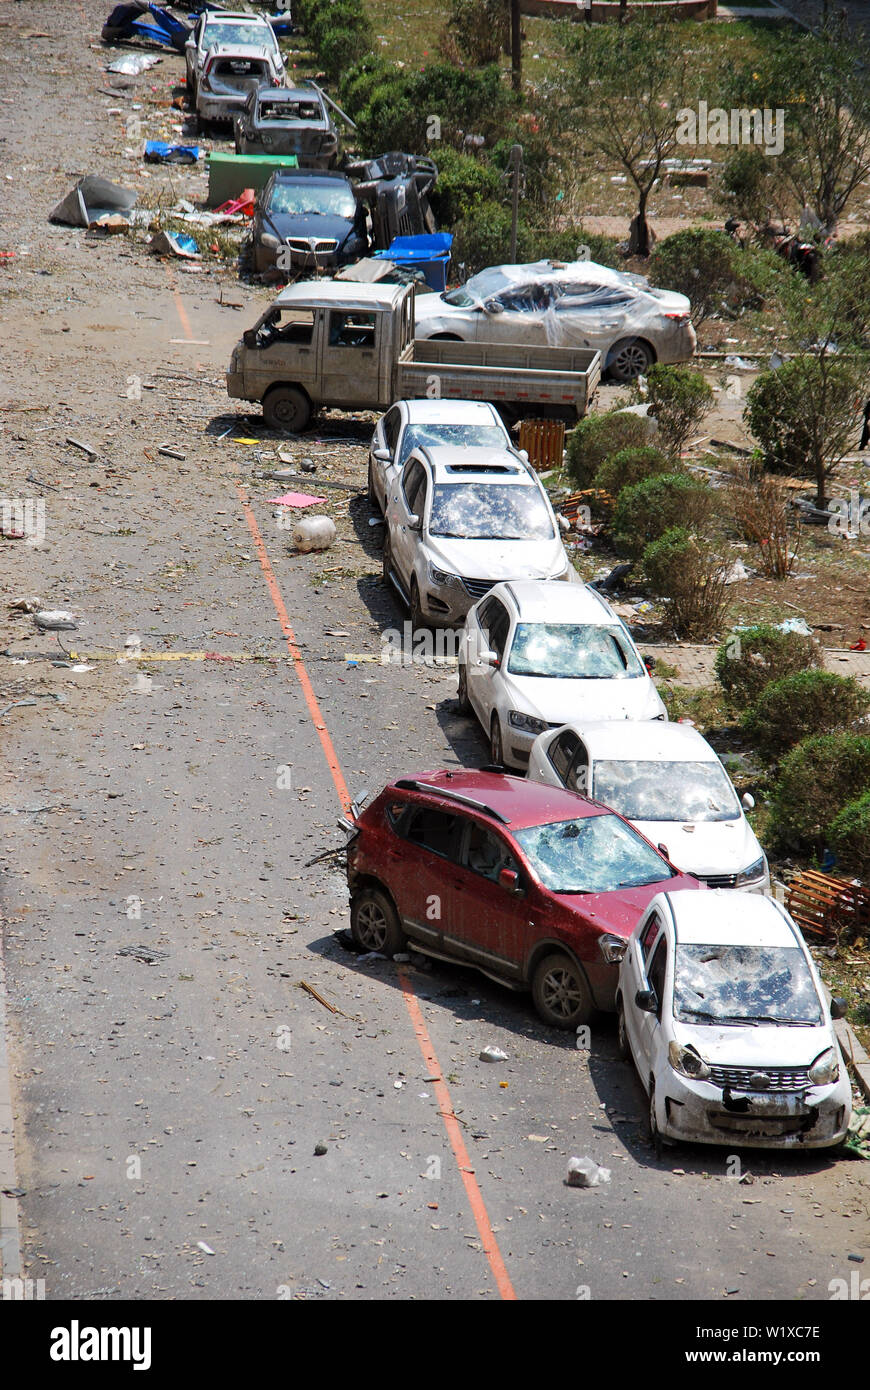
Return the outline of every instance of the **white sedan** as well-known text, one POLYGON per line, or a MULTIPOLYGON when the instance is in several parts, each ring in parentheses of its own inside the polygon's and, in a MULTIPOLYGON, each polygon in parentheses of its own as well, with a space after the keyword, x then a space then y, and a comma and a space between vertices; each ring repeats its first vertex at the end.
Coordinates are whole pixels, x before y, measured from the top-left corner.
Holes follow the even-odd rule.
POLYGON ((492 267, 479 272, 458 289, 415 296, 416 338, 446 338, 493 343, 520 342, 600 350, 603 370, 612 380, 628 383, 656 362, 673 363, 693 357, 697 339, 690 319, 691 301, 682 294, 650 286, 643 277, 620 272, 587 260, 570 263, 543 261, 535 263, 492 267))
POLYGON ((390 470, 395 468, 400 474, 412 450, 419 445, 451 444, 465 448, 513 449, 510 434, 494 406, 485 402, 422 398, 397 401, 378 421, 370 446, 368 470, 368 496, 373 505, 384 511, 390 484, 390 470))
POLYGON ((531 748, 528 779, 577 791, 611 807, 633 823, 653 844, 666 844, 668 857, 679 869, 707 882, 710 887, 730 887, 759 892, 769 892, 770 880, 766 857, 743 811, 755 805, 749 794, 740 802, 730 779, 712 747, 692 725, 673 722, 648 721, 619 724, 610 721, 575 723, 540 734, 531 748))
POLYGON ((814 964, 799 930, 782 905, 767 896, 740 896, 721 889, 702 893, 679 890, 654 897, 626 945, 620 967, 617 1001, 619 1049, 626 1061, 632 1057, 649 1100, 649 1130, 658 1150, 663 1138, 732 1146, 818 1148, 836 1146, 846 1135, 851 1115, 851 1087, 831 1020, 844 1014, 844 1001, 834 1000, 829 1008, 814 964))
POLYGON ((491 762, 525 770, 534 741, 543 731, 577 720, 667 720, 666 709, 624 623, 596 590, 580 584, 556 585, 531 579, 499 584, 469 611, 460 643, 458 700, 461 710, 474 712, 490 740, 491 762))

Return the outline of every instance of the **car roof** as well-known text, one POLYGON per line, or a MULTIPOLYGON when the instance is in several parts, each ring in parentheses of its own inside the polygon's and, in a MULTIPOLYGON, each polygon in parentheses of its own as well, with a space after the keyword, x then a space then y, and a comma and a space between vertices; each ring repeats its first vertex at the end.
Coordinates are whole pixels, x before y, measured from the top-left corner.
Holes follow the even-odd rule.
POLYGON ((675 927, 677 941, 684 944, 761 946, 768 947, 793 947, 800 944, 796 929, 787 914, 775 900, 762 894, 737 892, 727 889, 713 889, 701 894, 681 889, 667 893, 675 927))
POLYGON ((593 759, 665 761, 719 762, 716 752, 695 727, 688 724, 655 720, 622 721, 603 720, 592 722, 572 721, 568 726, 582 738, 593 759))
POLYGON ((250 11, 209 10, 204 12, 204 17, 208 22, 217 21, 249 22, 261 26, 271 27, 266 17, 250 11))
POLYGON ((289 308, 295 305, 320 304, 336 304, 350 312, 372 308, 393 308, 407 292, 407 286, 321 280, 317 281, 301 281, 287 287, 279 293, 274 302, 273 308, 289 308))
POLYGON ((599 593, 588 586, 574 583, 555 583, 549 580, 513 580, 500 582, 489 592, 499 597, 507 597, 517 611, 520 620, 529 622, 611 624, 620 622, 599 593))
POLYGON ((517 454, 506 446, 495 448, 491 446, 465 446, 453 444, 420 444, 415 447, 406 462, 406 466, 415 455, 428 462, 436 485, 454 483, 474 477, 475 481, 487 483, 533 485, 540 491, 540 485, 517 454))
MULTIPOLYGON (((321 182, 325 183, 341 181, 351 188, 353 187, 346 175, 340 171, 303 168, 279 168, 271 174, 270 182, 321 182)), ((258 93, 268 95, 272 92, 282 89, 260 88, 258 93)))
POLYGON ((513 285, 520 286, 541 281, 577 280, 583 283, 592 283, 604 286, 618 286, 622 288, 643 288, 635 282, 642 277, 627 280, 622 272, 592 261, 563 262, 548 260, 533 263, 500 265, 485 268, 470 278, 465 287, 469 285, 484 298, 489 295, 503 291, 513 285))
MULTIPOLYGON (((407 775, 396 779, 388 785, 385 791, 415 789, 437 798, 439 793, 448 793, 482 803, 497 813, 494 824, 509 822, 505 827, 511 832, 536 825, 591 816, 615 814, 608 809, 574 792, 541 783, 530 782, 521 776, 470 769, 450 769, 407 775)), ((444 809, 448 808, 451 797, 445 794, 441 798, 444 809)), ((456 809, 473 809, 454 802, 456 809)))
POLYGON ((408 424, 425 423, 466 423, 499 424, 499 418, 496 409, 486 402, 459 400, 444 398, 431 399, 430 398, 402 400, 396 403, 406 408, 408 424))

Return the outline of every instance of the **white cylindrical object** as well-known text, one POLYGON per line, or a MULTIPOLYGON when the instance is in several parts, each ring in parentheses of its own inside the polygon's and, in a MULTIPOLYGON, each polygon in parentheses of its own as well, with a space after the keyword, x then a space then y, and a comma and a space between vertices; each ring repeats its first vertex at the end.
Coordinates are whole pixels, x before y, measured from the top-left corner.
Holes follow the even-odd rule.
POLYGON ((293 546, 301 552, 329 549, 336 537, 336 527, 331 518, 325 515, 314 515, 301 518, 294 527, 292 534, 293 546))

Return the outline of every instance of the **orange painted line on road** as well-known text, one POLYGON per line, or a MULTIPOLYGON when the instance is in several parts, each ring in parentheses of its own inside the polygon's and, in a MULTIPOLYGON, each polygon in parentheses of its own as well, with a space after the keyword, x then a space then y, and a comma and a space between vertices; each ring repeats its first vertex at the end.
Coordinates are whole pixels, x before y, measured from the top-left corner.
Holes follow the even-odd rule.
POLYGON ((179 291, 174 285, 172 289, 176 308, 182 327, 186 340, 193 341, 193 335, 189 319, 179 291))
POLYGON ((291 625, 284 602, 255 517, 247 498, 244 486, 236 481, 237 491, 257 553, 271 598, 284 634, 297 677, 300 683, 308 710, 322 746, 342 808, 346 812, 350 810, 351 800, 335 750, 318 703, 291 625))
MULTIPOLYGON (((442 1073, 419 1003, 404 969, 399 967, 399 976, 405 1004, 422 1054, 431 1076, 438 1078, 433 1083, 439 1109, 489 1265, 502 1300, 513 1300, 517 1298, 493 1232, 481 1191, 473 1171, 446 1083, 441 1079, 442 1073)), ((283 599, 259 528, 242 483, 237 481, 236 488, 278 618, 285 636, 312 720, 321 742, 344 811, 350 810, 350 799, 345 781, 292 629, 283 599)))
POLYGON ((517 1298, 493 1232, 481 1191, 476 1179, 454 1110, 447 1085, 441 1078, 441 1070, 419 1003, 404 968, 399 967, 399 976, 405 1002, 420 1049, 431 1076, 437 1078, 432 1083, 439 1106, 439 1110, 456 1160, 482 1244, 500 1295, 505 1300, 513 1300, 517 1298))

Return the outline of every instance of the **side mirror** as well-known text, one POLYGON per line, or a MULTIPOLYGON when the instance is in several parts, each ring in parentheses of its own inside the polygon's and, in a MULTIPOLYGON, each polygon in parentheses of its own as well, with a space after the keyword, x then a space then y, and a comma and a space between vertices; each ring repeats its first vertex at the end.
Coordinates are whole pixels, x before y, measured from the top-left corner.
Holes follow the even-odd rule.
POLYGON ((481 652, 479 658, 480 664, 490 666, 496 668, 500 667, 500 657, 493 651, 488 649, 481 652))
POLYGON ((255 348, 257 344, 257 331, 254 329, 248 329, 243 334, 243 342, 245 347, 249 348, 255 348))
POLYGON ((654 991, 650 990, 637 990, 635 997, 635 1004, 637 1008, 644 1012, 655 1013, 657 1006, 657 999, 654 991))
POLYGON ((830 1009, 831 1018, 835 1020, 845 1018, 847 1014, 847 1002, 845 998, 839 997, 831 999, 830 1009))
POLYGON ((381 462, 387 463, 391 461, 392 455, 388 449, 381 447, 373 450, 373 457, 381 462))
POLYGON ((648 673, 652 674, 656 667, 656 658, 650 655, 646 655, 642 657, 648 673))
POLYGON ((504 312, 503 307, 496 299, 491 299, 484 302, 482 306, 485 313, 489 315, 496 315, 504 312))
POLYGON ((411 514, 408 524, 410 529, 416 531, 422 530, 422 518, 416 514, 411 514))
POLYGON ((745 793, 741 799, 742 808, 746 811, 751 811, 755 806, 755 798, 749 793, 745 793))
POLYGON ((498 878, 498 883, 504 890, 514 895, 518 894, 521 890, 517 872, 508 868, 503 868, 499 871, 498 878))
POLYGON ((352 818, 356 821, 360 814, 363 807, 371 794, 369 788, 364 788, 352 801, 350 810, 352 818))
POLYGON ((667 859, 670 861, 670 858, 668 846, 665 843, 661 842, 657 845, 658 852, 663 855, 667 859))
POLYGON ((560 529, 563 534, 569 532, 571 528, 571 524, 567 517, 559 513, 557 518, 560 529))
POLYGON ((529 461, 529 452, 525 449, 519 449, 518 452, 519 457, 523 459, 527 464, 529 461))

